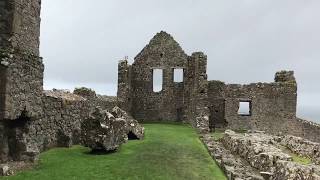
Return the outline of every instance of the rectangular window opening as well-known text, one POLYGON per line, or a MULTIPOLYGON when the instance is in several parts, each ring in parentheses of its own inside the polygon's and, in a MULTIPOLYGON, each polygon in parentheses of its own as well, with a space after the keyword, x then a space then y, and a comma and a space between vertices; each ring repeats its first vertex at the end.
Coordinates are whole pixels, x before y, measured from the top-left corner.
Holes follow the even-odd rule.
POLYGON ((184 70, 182 69, 174 69, 174 82, 183 82, 184 78, 183 75, 184 77, 184 70))
POLYGON ((239 103, 239 107, 238 114, 242 116, 251 116, 252 114, 252 106, 251 101, 240 101, 239 103))
POLYGON ((163 87, 163 70, 161 69, 153 69, 153 90, 154 92, 158 92, 162 91, 163 87))

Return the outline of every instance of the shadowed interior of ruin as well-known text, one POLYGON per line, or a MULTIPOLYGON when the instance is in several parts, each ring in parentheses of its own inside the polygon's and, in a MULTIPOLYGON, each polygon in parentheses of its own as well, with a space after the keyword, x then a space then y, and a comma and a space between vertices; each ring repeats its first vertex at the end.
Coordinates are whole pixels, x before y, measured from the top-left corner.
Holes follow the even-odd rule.
POLYGON ((139 138, 131 131, 130 131, 127 136, 128 136, 128 140, 139 140, 139 138))
POLYGON ((3 139, 3 142, 8 142, 5 144, 4 151, 9 155, 7 156, 11 158, 11 160, 20 160, 26 151, 26 146, 24 142, 22 141, 24 133, 27 133, 27 124, 29 123, 30 119, 30 118, 26 116, 26 112, 24 110, 21 115, 18 119, 14 120, 6 120, 4 123, 5 130, 4 135, 6 139, 3 139))

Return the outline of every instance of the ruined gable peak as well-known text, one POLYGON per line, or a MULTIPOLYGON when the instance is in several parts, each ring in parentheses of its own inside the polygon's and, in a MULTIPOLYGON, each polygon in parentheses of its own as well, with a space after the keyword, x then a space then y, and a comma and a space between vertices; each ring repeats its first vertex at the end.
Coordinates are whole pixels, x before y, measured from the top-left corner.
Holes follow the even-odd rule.
POLYGON ((152 58, 156 58, 159 54, 160 57, 164 55, 175 56, 179 57, 186 58, 187 56, 177 41, 168 33, 164 31, 160 31, 162 32, 157 33, 143 49, 135 58, 135 60, 144 59, 148 56, 150 56, 149 57, 154 55, 156 56, 152 58))

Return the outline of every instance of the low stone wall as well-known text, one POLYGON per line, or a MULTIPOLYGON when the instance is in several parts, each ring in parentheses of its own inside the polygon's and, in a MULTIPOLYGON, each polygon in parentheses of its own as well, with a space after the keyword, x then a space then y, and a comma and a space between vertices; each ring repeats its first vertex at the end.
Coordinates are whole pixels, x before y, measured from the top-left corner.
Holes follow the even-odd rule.
POLYGON ((103 109, 105 109, 109 111, 112 111, 113 108, 118 105, 117 97, 113 96, 108 96, 96 94, 94 90, 88 88, 82 87, 80 88, 76 88, 73 93, 74 94, 80 96, 84 98, 88 101, 89 105, 89 106, 96 107, 94 106, 99 106, 103 109))
POLYGON ((225 148, 222 143, 213 139, 210 134, 206 134, 208 135, 205 135, 201 138, 203 142, 206 146, 209 152, 213 159, 217 162, 220 167, 224 172, 228 178, 229 180, 242 179, 264 180, 263 179, 263 178, 257 170, 249 165, 244 159, 240 158, 237 156, 233 155, 231 151, 225 148))
POLYGON ((307 157, 311 158, 314 163, 318 165, 320 165, 320 143, 317 143, 304 139, 303 138, 294 136, 286 135, 281 138, 281 144, 289 149, 293 152, 301 156, 307 157))
POLYGON ((237 134, 237 133, 230 131, 226 131, 224 138, 223 137, 222 142, 226 148, 230 150, 234 154, 238 155, 247 161, 253 167, 261 171, 261 174, 266 174, 270 175, 269 179, 319 179, 320 171, 320 167, 312 164, 308 165, 303 165, 293 161, 291 156, 282 150, 280 145, 281 137, 273 136, 262 133, 237 134))
POLYGON ((30 117, 28 113, 24 114, 24 113, 18 118, 14 120, 0 121, 0 136, 3 140, 0 144, 0 162, 7 162, 11 160, 18 161, 35 161, 37 158, 39 153, 53 147, 69 147, 75 144, 80 144, 81 122, 88 117, 91 110, 97 106, 99 106, 104 109, 111 111, 116 104, 113 98, 109 98, 106 96, 102 96, 96 95, 90 99, 65 91, 57 90, 50 91, 44 91, 42 96, 40 97, 41 101, 42 112, 40 118, 30 117))
POLYGON ((294 118, 294 119, 287 123, 287 127, 288 131, 287 133, 292 135, 301 137, 309 140, 312 141, 320 143, 320 124, 302 119, 298 118, 294 118))

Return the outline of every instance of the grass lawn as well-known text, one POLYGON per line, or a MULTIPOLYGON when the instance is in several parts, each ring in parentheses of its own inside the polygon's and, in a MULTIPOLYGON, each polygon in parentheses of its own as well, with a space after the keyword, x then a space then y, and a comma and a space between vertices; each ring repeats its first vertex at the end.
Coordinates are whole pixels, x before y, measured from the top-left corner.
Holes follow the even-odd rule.
POLYGON ((188 126, 184 125, 164 124, 145 124, 146 132, 146 138, 142 141, 130 141, 129 143, 122 145, 120 149, 115 153, 104 155, 95 155, 89 154, 90 149, 79 146, 75 146, 69 149, 63 148, 54 149, 41 154, 40 159, 40 163, 35 169, 20 173, 16 176, 0 179, 19 180, 37 180, 66 179, 70 180, 83 179, 87 180, 104 179, 114 179, 119 180, 123 179, 146 180, 154 180, 158 179, 165 180, 173 180, 177 179, 186 180, 226 180, 225 176, 209 155, 207 151, 198 138, 198 136, 194 130, 188 126))

